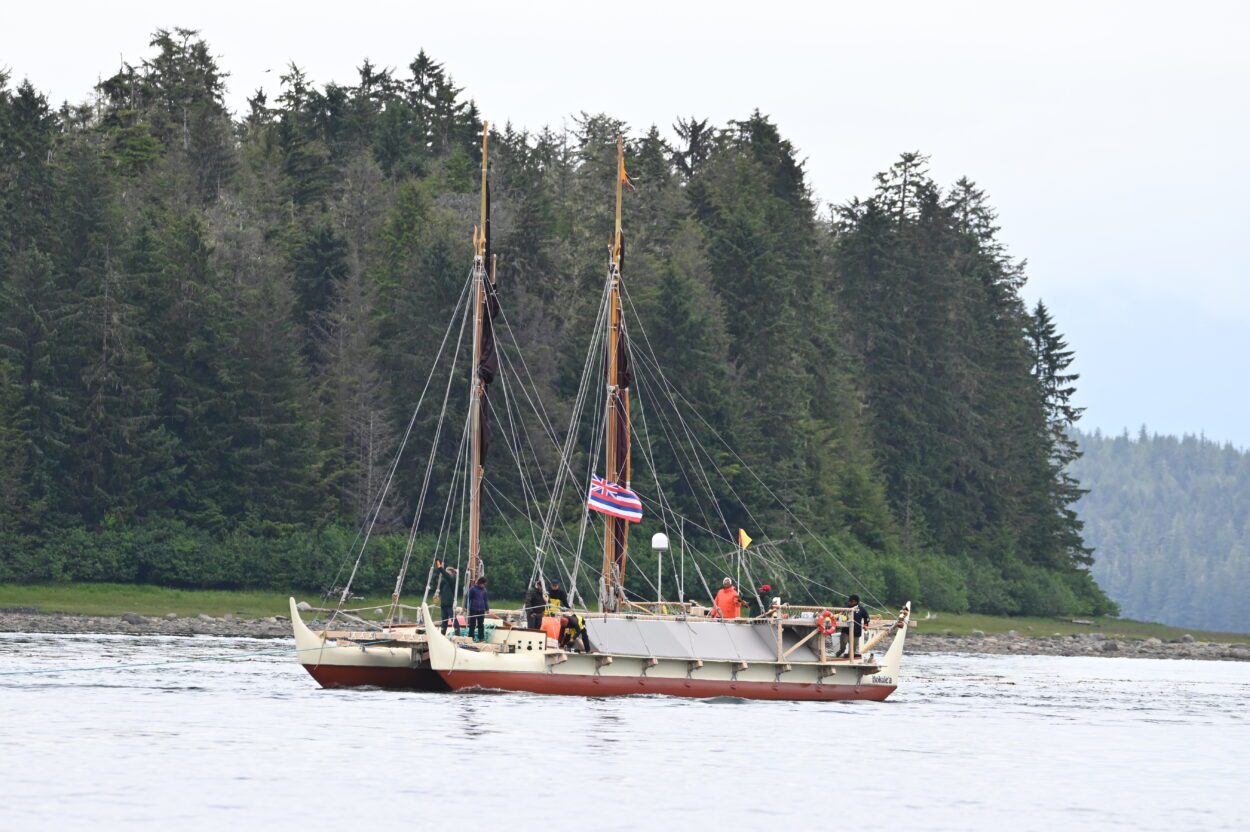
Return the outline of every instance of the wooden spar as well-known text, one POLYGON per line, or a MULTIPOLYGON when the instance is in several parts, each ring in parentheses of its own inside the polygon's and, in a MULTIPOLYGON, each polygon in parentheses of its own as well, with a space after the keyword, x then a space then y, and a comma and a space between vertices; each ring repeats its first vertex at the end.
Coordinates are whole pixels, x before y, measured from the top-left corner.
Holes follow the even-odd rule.
POLYGON ((482 136, 480 223, 474 234, 475 246, 473 276, 474 309, 473 328, 472 374, 470 389, 471 439, 469 543, 468 581, 471 586, 481 574, 480 549, 481 487, 483 475, 481 437, 483 393, 483 383, 479 373, 479 365, 481 356, 486 294, 485 280, 488 266, 493 271, 493 264, 486 264, 486 241, 488 217, 487 181, 488 123, 484 122, 482 136))
MULTIPOLYGON (((622 138, 618 137, 614 232, 610 252, 610 284, 606 372, 605 451, 607 460, 605 478, 609 482, 629 484, 630 479, 629 390, 619 390, 621 314, 620 284, 622 260, 622 192, 625 176, 622 138), (623 467, 617 464, 622 449, 624 458, 623 467)), ((628 533, 628 521, 604 514, 603 594, 599 602, 603 611, 613 611, 619 608, 623 592, 628 533)))

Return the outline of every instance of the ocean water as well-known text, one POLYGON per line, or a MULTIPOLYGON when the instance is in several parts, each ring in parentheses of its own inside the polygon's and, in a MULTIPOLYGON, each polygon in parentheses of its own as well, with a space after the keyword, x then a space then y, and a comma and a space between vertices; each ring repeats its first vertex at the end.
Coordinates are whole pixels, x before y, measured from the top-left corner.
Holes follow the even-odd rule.
POLYGON ((902 686, 886 703, 781 703, 641 697, 599 700, 512 694, 438 694, 321 690, 286 651, 289 643, 245 639, 7 634, 0 644, 0 830, 502 829, 734 829, 1109 830, 1250 829, 1250 663, 931 654, 905 657, 902 686))

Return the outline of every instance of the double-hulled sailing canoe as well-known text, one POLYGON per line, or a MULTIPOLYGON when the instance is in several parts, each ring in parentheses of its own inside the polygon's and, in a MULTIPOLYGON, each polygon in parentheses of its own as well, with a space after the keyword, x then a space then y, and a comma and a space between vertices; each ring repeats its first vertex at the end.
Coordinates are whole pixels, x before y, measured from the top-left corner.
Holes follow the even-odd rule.
MULTIPOLYGON (((603 348, 602 443, 590 457, 606 462, 606 477, 592 476, 587 508, 602 515, 603 558, 598 590, 599 611, 559 611, 584 621, 585 637, 580 643, 556 640, 531 624, 524 612, 493 611, 487 637, 479 642, 441 632, 424 601, 417 624, 395 623, 412 548, 411 542, 398 575, 386 624, 376 629, 312 631, 291 599, 291 617, 300 661, 323 687, 370 686, 447 692, 486 689, 562 695, 605 696, 648 694, 793 700, 883 700, 897 688, 911 605, 907 604, 894 617, 870 619, 861 638, 850 638, 848 655, 838 657, 837 627, 855 628, 855 610, 774 604, 753 618, 723 618, 684 600, 643 604, 626 596, 630 524, 642 520, 644 506, 630 488, 632 431, 630 346, 622 301, 624 238, 622 231, 622 188, 627 182, 622 141, 617 141, 616 223, 609 248, 608 271, 596 340, 603 348)), ((483 129, 481 223, 475 230, 471 284, 473 356, 464 462, 468 508, 468 583, 481 576, 480 522, 487 415, 486 392, 498 367, 493 325, 498 306, 490 231, 486 133, 483 129)), ((552 509, 535 552, 535 575, 542 576, 544 554, 551 544, 552 509)), ((559 479, 569 472, 569 447, 563 447, 559 479)), ((575 406, 567 442, 578 437, 575 406)), ((740 531, 740 560, 750 540, 740 531)), ((576 566, 569 574, 576 592, 576 566)), ((351 578, 339 602, 347 601, 351 578)), ((594 362, 588 356, 586 382, 594 362)))

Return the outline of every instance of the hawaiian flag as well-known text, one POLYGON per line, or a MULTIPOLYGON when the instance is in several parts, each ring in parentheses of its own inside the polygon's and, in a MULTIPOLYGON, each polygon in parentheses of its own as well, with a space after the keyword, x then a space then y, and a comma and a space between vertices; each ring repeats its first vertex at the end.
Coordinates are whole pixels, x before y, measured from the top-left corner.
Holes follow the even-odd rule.
POLYGON ((593 476, 586 505, 588 509, 633 522, 641 522, 643 515, 642 503, 634 492, 616 483, 610 482, 598 476, 593 476))

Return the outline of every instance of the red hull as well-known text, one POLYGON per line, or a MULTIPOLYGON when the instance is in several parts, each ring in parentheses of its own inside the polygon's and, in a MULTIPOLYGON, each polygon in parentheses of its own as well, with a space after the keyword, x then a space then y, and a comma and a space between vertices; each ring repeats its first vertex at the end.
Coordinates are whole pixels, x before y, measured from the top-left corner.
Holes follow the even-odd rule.
POLYGON ((304 664, 305 668, 323 688, 358 687, 365 686, 399 690, 411 690, 433 692, 448 692, 450 689, 437 672, 429 668, 413 668, 325 665, 314 665, 304 664))
POLYGON ((817 701, 858 700, 883 701, 897 688, 892 685, 828 685, 789 683, 745 682, 649 677, 619 677, 534 673, 453 671, 439 673, 449 688, 456 691, 475 689, 519 691, 543 694, 597 697, 654 694, 694 698, 733 697, 764 700, 813 700, 817 701))

